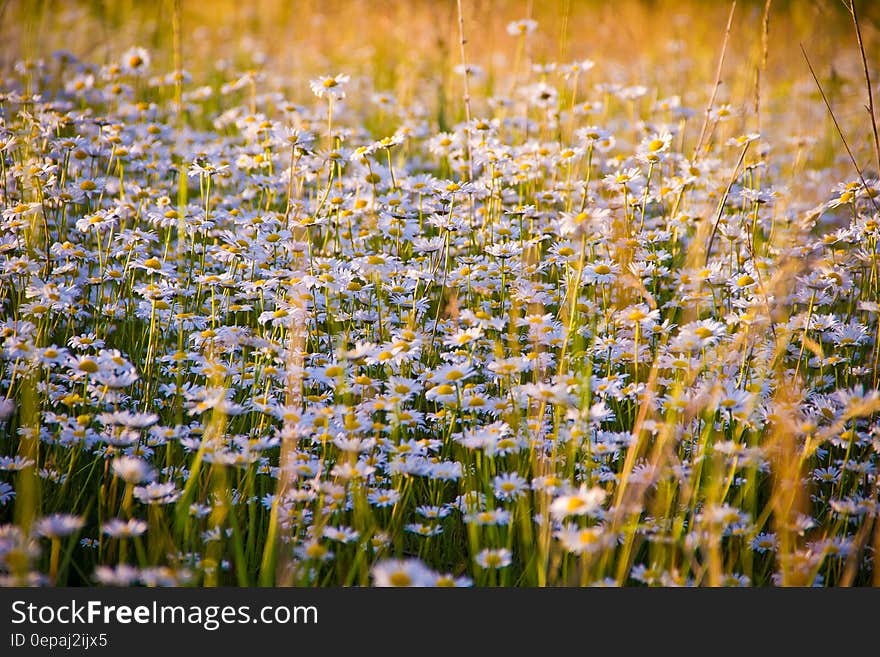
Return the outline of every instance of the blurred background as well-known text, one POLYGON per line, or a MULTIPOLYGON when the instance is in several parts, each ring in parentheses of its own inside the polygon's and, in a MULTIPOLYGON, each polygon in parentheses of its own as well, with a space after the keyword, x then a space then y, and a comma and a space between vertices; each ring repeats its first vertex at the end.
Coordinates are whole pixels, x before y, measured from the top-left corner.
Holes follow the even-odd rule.
MULTIPOLYGON (((253 0, 245 3, 238 0, 0 0, 0 77, 21 59, 51 61, 61 49, 95 65, 111 63, 132 46, 144 46, 152 56, 151 75, 173 72, 175 54, 187 75, 187 87, 218 86, 252 70, 263 70, 256 92, 280 91, 296 102, 314 102, 307 83, 319 75, 351 74, 348 103, 356 113, 360 102, 374 102, 376 92, 388 93, 401 105, 420 103, 439 129, 446 129, 463 117, 457 13, 455 0, 253 0)), ((512 93, 511 68, 539 78, 542 66, 591 59, 596 66, 576 82, 585 99, 595 94, 596 83, 645 86, 650 93, 641 103, 678 96, 683 106, 702 111, 713 84, 730 2, 702 0, 462 0, 468 63, 476 70, 471 81, 474 113, 486 112, 490 98, 512 93), (523 38, 507 33, 509 22, 523 19, 535 20, 537 29, 523 38)), ((864 79, 851 17, 841 0, 775 0, 770 4, 766 67, 761 80, 761 111, 767 118, 767 127, 794 136, 807 132, 818 141, 815 157, 842 158, 839 140, 799 48, 802 42, 855 150, 869 152, 869 125, 864 112, 864 79)), ((743 107, 753 106, 756 72, 763 58, 762 29, 766 0, 738 0, 717 101, 743 107)), ((856 3, 870 65, 880 61, 880 2, 862 0, 856 3)), ((751 129, 746 111, 742 113, 741 132, 751 129)))
MULTIPOLYGON (((115 0, 0 0, 0 56, 5 67, 18 58, 45 58, 61 48, 90 61, 105 63, 134 44, 150 50, 158 67, 171 67, 174 13, 179 10, 184 68, 196 74, 223 64, 244 67, 259 64, 285 74, 316 68, 368 74, 389 87, 419 76, 435 76, 459 63, 456 0, 115 0)), ((516 44, 505 28, 513 20, 534 19, 539 28, 527 38, 527 54, 534 63, 561 62, 590 57, 623 83, 678 85, 683 92, 692 83, 713 77, 730 3, 719 0, 462 0, 470 60, 492 78, 511 66, 516 44)), ((767 79, 796 81, 807 72, 798 44, 803 43, 823 74, 854 75, 857 62, 851 19, 841 0, 774 0, 771 4, 767 79)), ((765 0, 737 0, 726 73, 748 84, 755 59, 760 55, 761 26, 765 0)), ((876 62, 880 3, 864 0, 857 2, 866 46, 876 62)))

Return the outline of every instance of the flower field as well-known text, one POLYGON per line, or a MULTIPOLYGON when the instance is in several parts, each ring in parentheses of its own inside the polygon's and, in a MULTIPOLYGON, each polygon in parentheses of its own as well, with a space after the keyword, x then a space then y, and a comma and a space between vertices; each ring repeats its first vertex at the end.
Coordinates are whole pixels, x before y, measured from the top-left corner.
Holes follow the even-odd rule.
POLYGON ((504 2, 400 3, 257 3, 251 12, 221 1, 213 13, 186 0, 152 3, 6 3, 0 66, 0 580, 4 585, 297 586, 838 586, 880 584, 878 504, 880 313, 880 161, 873 104, 880 23, 871 3, 707 3, 504 2))

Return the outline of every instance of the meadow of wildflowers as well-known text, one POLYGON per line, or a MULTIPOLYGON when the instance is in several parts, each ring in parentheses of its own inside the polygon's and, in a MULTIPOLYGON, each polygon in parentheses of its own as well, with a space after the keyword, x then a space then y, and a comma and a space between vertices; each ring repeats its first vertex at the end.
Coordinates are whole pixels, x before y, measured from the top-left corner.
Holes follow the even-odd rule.
MULTIPOLYGON (((855 169, 799 50, 773 34, 812 34, 823 17, 796 19, 797 8, 745 3, 722 52, 728 4, 699 20, 700 3, 689 5, 712 47, 703 49, 661 31, 626 46, 657 55, 653 66, 588 47, 575 19, 600 9, 560 3, 563 31, 507 2, 484 34, 465 1, 460 33, 455 3, 443 10, 442 45, 414 46, 409 64, 356 33, 329 35, 350 9, 312 21, 298 58, 268 55, 257 28, 233 48, 188 24, 179 3, 164 2, 152 25, 171 36, 121 43, 139 21, 90 16, 85 4, 68 19, 107 39, 104 51, 36 50, 73 28, 35 17, 4 53, 0 92, 0 574, 4 585, 293 585, 312 586, 863 585, 878 582, 878 420, 880 171, 859 48, 849 11, 837 2, 823 5, 833 52, 809 53, 860 169, 855 169)), ((430 24, 429 5, 398 6, 393 28, 430 24)), ((868 65, 876 65, 877 22, 862 22, 868 65)), ((623 22, 650 35, 652 5, 630 4, 645 23, 623 22)), ((6 16, 26 24, 27 2, 6 16)))

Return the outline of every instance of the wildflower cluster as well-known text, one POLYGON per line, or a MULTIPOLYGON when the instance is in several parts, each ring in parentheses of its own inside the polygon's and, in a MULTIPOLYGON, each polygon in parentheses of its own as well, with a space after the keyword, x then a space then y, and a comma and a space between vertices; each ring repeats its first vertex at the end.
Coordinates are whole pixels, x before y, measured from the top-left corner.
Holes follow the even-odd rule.
MULTIPOLYGON (((316 77, 300 98, 258 72, 226 70, 223 82, 173 93, 181 75, 158 73, 149 52, 136 47, 105 67, 74 59, 21 62, 0 86, 0 507, 0 569, 4 583, 393 585, 806 584, 864 580, 872 562, 871 531, 877 514, 878 396, 878 183, 812 171, 826 198, 807 205, 786 189, 788 173, 803 164, 802 148, 771 150, 778 137, 746 131, 731 104, 710 108, 704 144, 695 144, 702 108, 604 79, 601 61, 559 62, 519 72, 510 96, 491 95, 474 105, 474 118, 439 128, 427 106, 378 91, 371 98, 395 129, 375 135, 346 103, 370 82, 347 74, 316 77)), ((534 21, 517 21, 507 31, 521 41, 539 28, 534 21)))

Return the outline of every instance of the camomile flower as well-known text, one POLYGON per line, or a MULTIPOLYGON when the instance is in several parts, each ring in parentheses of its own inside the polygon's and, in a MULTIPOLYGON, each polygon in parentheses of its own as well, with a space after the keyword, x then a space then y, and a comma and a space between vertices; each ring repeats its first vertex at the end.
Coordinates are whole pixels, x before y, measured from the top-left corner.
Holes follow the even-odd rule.
POLYGON ((435 585, 438 576, 419 559, 412 558, 408 559, 390 559, 376 563, 370 570, 374 587, 431 587, 435 585))
POLYGON ((410 398, 422 390, 422 385, 414 379, 397 376, 390 376, 385 383, 385 388, 388 395, 393 396, 402 402, 410 398))
POLYGON ((583 271, 582 278, 583 282, 589 284, 605 284, 614 282, 621 272, 620 265, 616 262, 608 260, 601 260, 596 262, 592 262, 586 265, 583 271))
POLYGON ((752 549, 758 553, 773 552, 778 548, 778 539, 774 533, 761 533, 753 538, 750 544, 752 549))
POLYGON ((6 456, 0 456, 0 471, 14 472, 18 472, 34 465, 34 460, 32 459, 21 456, 10 457, 6 456))
POLYGON ((815 481, 822 483, 829 483, 833 484, 838 482, 840 478, 840 470, 837 468, 832 466, 825 468, 817 468, 812 471, 812 476, 815 481))
POLYGON ((559 519, 570 516, 589 515, 600 509, 606 497, 606 493, 604 489, 597 487, 588 488, 584 483, 578 490, 560 495, 550 504, 550 512, 553 517, 559 519))
POLYGON ((736 116, 737 112, 731 104, 725 103, 714 109, 710 112, 710 118, 717 121, 722 122, 727 121, 736 116))
POLYGON ((678 352, 697 351, 715 344, 727 333, 724 325, 712 319, 705 319, 690 323, 681 327, 678 333, 671 341, 670 346, 673 350, 678 352))
POLYGON ((575 139, 577 143, 587 146, 592 146, 605 139, 609 138, 611 134, 610 132, 595 125, 591 125, 579 128, 575 132, 575 139))
POLYGON ((589 527, 584 528, 570 523, 557 530, 554 534, 567 551, 575 554, 594 553, 613 543, 613 538, 605 532, 605 528, 601 526, 589 527))
POLYGON ((622 186, 631 189, 630 186, 641 181, 645 177, 640 169, 636 167, 629 167, 627 168, 620 168, 613 172, 606 175, 602 180, 603 184, 609 188, 614 189, 622 186))
POLYGON ((371 505, 377 507, 389 507, 394 505, 400 499, 400 493, 395 489, 372 489, 367 494, 368 500, 371 505))
POLYGON ((85 520, 80 516, 71 514, 59 513, 41 518, 34 523, 34 532, 41 536, 55 539, 69 536, 84 526, 85 520))
POLYGON ((142 459, 126 456, 122 456, 113 460, 111 467, 114 474, 129 484, 135 484, 150 480, 155 476, 155 472, 149 464, 142 459))
POLYGON ((452 512, 451 508, 447 506, 425 505, 416 506, 416 512, 423 517, 430 519, 441 519, 447 517, 452 512))
POLYGON ((97 583, 110 586, 125 587, 133 585, 139 580, 140 572, 138 568, 124 564, 120 564, 115 566, 98 566, 95 570, 93 576, 97 583))
POLYGON ((566 406, 570 405, 573 401, 573 397, 568 390, 568 386, 564 383, 558 383, 554 384, 546 383, 528 383, 521 386, 521 391, 527 396, 541 402, 566 406))
POLYGON ((584 59, 571 62, 571 63, 560 66, 559 69, 565 79, 584 73, 590 70, 595 66, 595 62, 590 59, 584 59))
POLYGON ((349 156, 349 160, 352 162, 361 162, 365 163, 369 157, 375 153, 377 149, 377 145, 374 141, 374 143, 359 146, 353 149, 349 156))
POLYGON ((135 487, 133 492, 135 497, 141 502, 148 505, 167 504, 173 503, 180 497, 181 493, 175 486, 173 482, 168 482, 164 483, 150 483, 145 486, 135 487))
POLYGON ((413 239, 412 246, 414 254, 415 253, 427 254, 439 252, 445 246, 445 240, 442 236, 438 236, 427 238, 418 236, 413 239))
MULTIPOLYGON (((444 344, 451 347, 464 347, 476 341, 481 337, 483 332, 481 327, 477 326, 466 329, 461 329, 457 331, 452 335, 444 338, 444 344)), ((436 376, 444 382, 455 382, 457 378, 450 379, 449 377, 455 377, 458 370, 450 370, 443 372, 438 372, 436 376)))
POLYGON ((7 420, 14 413, 16 408, 16 404, 15 400, 11 399, 0 399, 0 422, 7 420))
POLYGON ((754 271, 742 271, 740 272, 735 272, 728 280, 728 285, 732 290, 737 291, 749 290, 753 288, 757 285, 757 279, 754 271))
POLYGON ((132 47, 123 54, 121 60, 121 66, 123 71, 128 74, 138 76, 142 76, 146 74, 150 67, 151 59, 147 50, 141 47, 132 47))
POLYGON ((505 260, 512 257, 519 257, 522 253, 522 246, 516 242, 511 242, 502 242, 490 245, 485 249, 488 254, 500 260, 505 260))
POLYGON ((512 555, 511 551, 505 548, 493 549, 489 548, 485 548, 478 553, 474 559, 475 563, 480 567, 484 569, 500 569, 509 566, 512 562, 512 555))
MULTIPOLYGON (((564 212, 560 214, 559 228, 561 233, 566 236, 577 237, 585 236, 591 239, 594 234, 601 233, 611 218, 611 210, 607 208, 592 207, 580 212, 564 212)), ((575 255, 574 251, 571 255, 575 255)))
POLYGON ((190 177, 200 176, 201 177, 211 177, 220 174, 229 169, 230 165, 226 163, 216 163, 208 161, 203 158, 197 158, 192 161, 187 170, 187 175, 190 177))
POLYGON ((422 537, 433 537, 442 534, 443 530, 442 526, 438 524, 416 523, 409 523, 404 526, 404 530, 422 537))
POLYGON ((536 30, 538 25, 537 21, 530 19, 523 19, 509 22, 506 26, 507 33, 512 36, 524 36, 532 33, 536 30))
POLYGON ((741 148, 745 147, 746 145, 756 141, 762 137, 759 133, 746 133, 728 139, 725 143, 729 146, 733 146, 741 148))
POLYGON ((521 92, 530 104, 536 107, 543 108, 551 108, 556 107, 559 93, 555 87, 543 82, 539 82, 522 89, 521 92))
POLYGON ((322 76, 316 79, 311 80, 309 84, 312 91, 318 98, 329 98, 335 100, 341 100, 345 98, 346 94, 344 88, 345 84, 349 82, 350 76, 346 74, 338 74, 334 76, 322 76))
POLYGON ((466 524, 473 524, 483 526, 505 526, 511 523, 511 511, 499 508, 489 510, 475 511, 466 514, 463 519, 466 524))
POLYGON ((637 153, 638 158, 650 163, 655 163, 664 159, 671 146, 672 136, 670 132, 666 131, 661 133, 656 133, 643 139, 638 148, 637 153))
POLYGON ((294 550, 294 554, 301 559, 320 562, 332 560, 335 556, 334 552, 330 550, 324 542, 317 538, 311 538, 298 545, 294 550))
POLYGON ((117 518, 109 521, 102 525, 102 532, 113 538, 129 538, 142 535, 147 531, 147 522, 136 519, 122 520, 117 518))
POLYGON ((118 425, 130 428, 145 428, 153 425, 159 420, 159 416, 154 413, 134 413, 124 410, 111 413, 103 413, 98 416, 98 420, 103 424, 108 425, 118 425))
POLYGON ((66 348, 53 346, 43 348, 37 350, 36 357, 42 366, 50 368, 60 365, 68 361, 69 354, 66 348))
MULTIPOLYGON (((442 366, 426 374, 426 380, 435 385, 449 384, 450 385, 456 385, 475 374, 474 368, 468 364, 456 365, 458 364, 451 364, 442 366)), ((478 328, 476 335, 480 333, 478 328)), ((469 335, 473 340, 473 335, 469 335)))
POLYGON ((457 461, 446 460, 431 464, 426 474, 429 478, 444 481, 454 481, 460 479, 462 475, 462 464, 457 461))
POLYGON ((455 577, 454 575, 446 573, 448 574, 443 574, 437 575, 433 585, 436 587, 469 587, 473 586, 473 580, 470 578, 465 576, 455 577))
POLYGON ((507 377, 514 376, 523 371, 524 365, 521 357, 512 357, 493 360, 487 364, 487 369, 498 377, 507 377))
POLYGON ((717 405, 719 409, 728 413, 740 419, 744 419, 742 416, 752 409, 755 395, 750 392, 736 388, 730 384, 723 387, 721 393, 718 397, 717 405))
POLYGON ((528 489, 528 484, 527 480, 516 472, 500 474, 493 478, 492 484, 495 497, 500 500, 509 501, 513 500, 525 493, 528 489))
POLYGON ((360 535, 358 531, 352 528, 344 526, 335 527, 331 526, 327 526, 323 528, 322 533, 325 538, 342 543, 350 543, 356 541, 360 535))
POLYGON ((12 485, 8 483, 4 482, 0 482, 0 505, 5 505, 15 497, 16 493, 12 485))
POLYGON ((622 310, 620 315, 628 327, 638 323, 643 330, 650 331, 653 325, 657 322, 660 317, 660 311, 657 309, 650 309, 645 303, 640 303, 628 307, 622 310))

